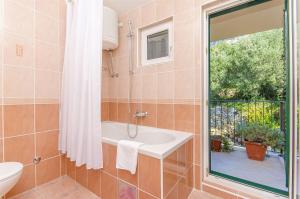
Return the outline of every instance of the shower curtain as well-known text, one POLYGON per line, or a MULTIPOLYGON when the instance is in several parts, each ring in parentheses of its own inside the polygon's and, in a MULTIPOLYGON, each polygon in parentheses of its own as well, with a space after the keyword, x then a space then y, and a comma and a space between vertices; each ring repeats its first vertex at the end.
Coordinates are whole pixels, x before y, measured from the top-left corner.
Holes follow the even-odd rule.
POLYGON ((98 169, 103 167, 101 136, 100 104, 101 82, 101 72, 100 68, 102 60, 102 30, 103 4, 103 0, 75 0, 71 1, 67 1, 67 20, 66 41, 64 62, 62 78, 61 104, 60 111, 60 125, 59 150, 67 155, 71 160, 76 162, 76 166, 80 166, 86 164, 87 169, 98 169))

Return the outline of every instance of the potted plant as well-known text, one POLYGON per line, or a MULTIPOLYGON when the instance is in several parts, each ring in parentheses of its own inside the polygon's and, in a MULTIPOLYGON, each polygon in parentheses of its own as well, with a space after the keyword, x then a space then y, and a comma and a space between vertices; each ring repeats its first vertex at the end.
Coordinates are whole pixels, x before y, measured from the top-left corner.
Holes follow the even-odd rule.
POLYGON ((283 136, 280 130, 281 129, 274 129, 267 127, 267 126, 254 123, 255 124, 249 124, 245 126, 241 126, 238 130, 237 132, 239 136, 241 136, 243 140, 246 147, 246 151, 249 159, 257 160, 262 162, 265 158, 266 152, 268 147, 275 148, 276 146, 280 146, 282 142, 283 136))
POLYGON ((211 150, 216 152, 220 152, 222 148, 222 136, 218 135, 211 135, 211 150))
POLYGON ((230 138, 229 136, 223 136, 222 139, 222 152, 230 152, 234 150, 234 144, 230 138))

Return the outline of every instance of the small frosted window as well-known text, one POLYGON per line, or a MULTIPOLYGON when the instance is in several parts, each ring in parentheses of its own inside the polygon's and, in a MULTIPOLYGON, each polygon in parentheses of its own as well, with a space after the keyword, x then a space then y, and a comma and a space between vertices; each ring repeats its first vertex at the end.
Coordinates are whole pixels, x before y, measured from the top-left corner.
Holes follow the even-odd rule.
POLYGON ((169 39, 168 30, 166 30, 156 33, 147 36, 147 60, 155 59, 163 57, 167 57, 169 54, 169 39))
POLYGON ((172 47, 173 37, 172 26, 173 24, 171 20, 157 25, 142 29, 140 33, 141 37, 140 55, 141 65, 148 65, 162 63, 171 61, 173 57, 172 54, 173 45, 172 47))

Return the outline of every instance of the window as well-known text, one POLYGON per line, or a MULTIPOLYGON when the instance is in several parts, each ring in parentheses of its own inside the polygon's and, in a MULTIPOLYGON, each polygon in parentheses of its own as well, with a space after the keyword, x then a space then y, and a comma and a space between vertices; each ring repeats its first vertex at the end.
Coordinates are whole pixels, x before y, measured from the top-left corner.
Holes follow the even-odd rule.
POLYGON ((173 37, 172 30, 172 23, 173 22, 169 21, 153 26, 141 30, 141 45, 140 49, 141 59, 141 65, 145 66, 146 65, 156 64, 166 62, 168 62, 172 60, 173 37))
POLYGON ((285 1, 270 1, 262 2, 254 1, 209 14, 208 19, 208 55, 204 55, 208 60, 208 89, 207 95, 208 103, 206 115, 207 119, 204 125, 209 129, 206 144, 208 149, 207 154, 208 160, 207 169, 211 177, 215 176, 237 182, 281 195, 289 195, 289 168, 290 161, 289 157, 290 143, 290 105, 289 84, 290 78, 289 67, 287 50, 288 38, 287 34, 286 13, 281 11, 285 9, 285 1), (260 27, 256 22, 258 18, 266 23, 260 27), (272 137, 274 144, 268 141, 268 136, 272 137), (273 86, 272 95, 267 94, 273 86), (269 84, 269 79, 277 79, 269 84), (258 147, 264 148, 260 154, 258 147), (258 16, 257 12, 264 13, 258 16), (269 22, 265 19, 274 19, 269 22), (258 76, 263 75, 263 80, 258 76), (283 74, 280 78, 277 74, 283 74), (274 16, 279 16, 275 20, 274 16), (251 11, 255 9, 256 13, 251 11))

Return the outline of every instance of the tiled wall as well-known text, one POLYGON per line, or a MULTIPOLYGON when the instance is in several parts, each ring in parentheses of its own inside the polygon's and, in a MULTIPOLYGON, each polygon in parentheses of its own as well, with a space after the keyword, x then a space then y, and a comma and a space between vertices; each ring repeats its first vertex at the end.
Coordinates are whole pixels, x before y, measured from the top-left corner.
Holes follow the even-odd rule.
MULTIPOLYGON (((127 122, 128 120, 129 77, 128 72, 128 40, 127 36, 128 30, 128 20, 132 20, 135 28, 134 59, 135 60, 134 67, 135 73, 133 79, 133 97, 130 104, 134 111, 137 109, 148 112, 149 116, 139 121, 132 118, 130 119, 133 123, 137 122, 143 125, 190 132, 194 134, 194 148, 192 152, 195 183, 195 188, 200 189, 200 172, 201 168, 200 151, 200 111, 201 107, 200 100, 201 96, 200 83, 201 68, 200 67, 200 4, 201 0, 154 0, 149 3, 136 8, 125 13, 119 16, 119 20, 124 25, 119 30, 119 47, 113 53, 114 57, 115 71, 119 73, 119 78, 112 78, 104 74, 102 92, 102 119, 123 122, 127 122), (137 54, 137 29, 170 17, 173 17, 174 29, 174 60, 171 62, 160 64, 141 67, 138 66, 136 54, 137 54)), ((104 61, 103 66, 107 65, 107 56, 104 56, 104 61)))
POLYGON ((193 154, 192 152, 193 148, 193 144, 192 140, 191 140, 179 148, 163 160, 163 198, 168 199, 187 199, 193 187, 193 178, 194 174, 193 165, 193 154))
POLYGON ((192 157, 190 152, 192 149, 192 142, 188 142, 168 156, 162 161, 139 153, 137 171, 135 175, 131 175, 128 171, 116 169, 116 146, 103 143, 104 167, 102 170, 86 170, 85 166, 79 167, 75 167, 74 162, 69 161, 69 159, 65 159, 66 163, 66 174, 88 189, 103 199, 115 199, 120 198, 119 196, 124 185, 131 188, 136 198, 143 199, 158 199, 162 198, 167 199, 186 199, 191 191, 193 186, 193 176, 192 157))
MULTIPOLYGON (((129 11, 119 16, 119 20, 123 25, 119 30, 119 47, 113 52, 115 71, 119 74, 119 78, 111 78, 105 70, 103 74, 102 91, 102 120, 108 120, 122 122, 131 122, 149 126, 190 132, 194 134, 192 155, 193 157, 193 182, 194 188, 204 190, 225 198, 235 198, 244 194, 239 190, 205 182, 203 182, 201 171, 202 171, 201 140, 202 135, 201 128, 201 111, 203 104, 201 104, 202 87, 201 78, 203 71, 201 64, 200 37, 201 39, 201 4, 205 0, 153 0, 153 1, 129 11), (172 17, 174 25, 174 60, 171 62, 146 66, 139 66, 137 56, 137 38, 138 28, 142 28, 170 17, 172 17), (132 21, 135 27, 134 48, 134 71, 133 82, 132 99, 129 103, 129 81, 128 64, 129 60, 128 40, 127 36, 128 30, 128 20, 132 21), (134 111, 138 110, 148 112, 149 116, 138 121, 133 118, 128 118, 128 102, 134 111)), ((108 65, 108 55, 104 52, 104 67, 108 65)))
POLYGON ((0 161, 17 161, 21 162, 25 165, 22 177, 18 183, 6 196, 9 197, 49 181, 61 175, 61 157, 58 150, 58 120, 60 81, 63 57, 65 24, 65 0, 1 0, 1 25, 0 32, 1 38, 0 42, 1 50, 0 84, 1 88, 0 119, 1 124, 0 145, 0 161), (33 163, 33 157, 41 157, 41 162, 35 166, 33 163))

